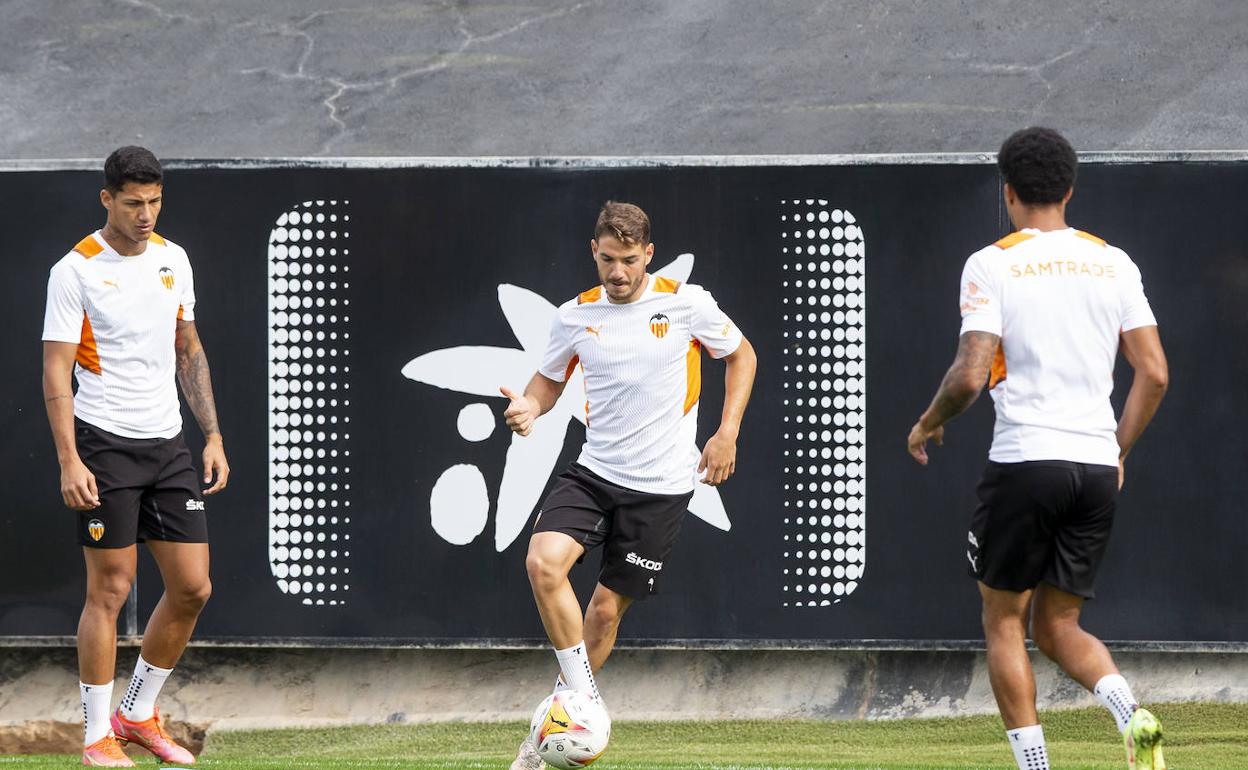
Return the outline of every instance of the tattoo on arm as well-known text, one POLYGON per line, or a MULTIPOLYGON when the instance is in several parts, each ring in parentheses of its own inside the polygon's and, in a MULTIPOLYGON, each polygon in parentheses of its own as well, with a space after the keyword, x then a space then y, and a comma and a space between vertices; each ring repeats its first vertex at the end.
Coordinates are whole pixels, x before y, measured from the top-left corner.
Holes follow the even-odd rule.
POLYGON ((175 347, 177 375, 185 398, 205 437, 220 433, 207 358, 194 327, 193 322, 179 321, 175 347))
POLYGON ((975 401, 988 377, 994 357, 1000 344, 1000 337, 994 334, 976 331, 966 333, 960 337, 958 350, 953 363, 946 374, 937 393, 928 409, 924 421, 931 428, 939 427, 963 412, 975 401))

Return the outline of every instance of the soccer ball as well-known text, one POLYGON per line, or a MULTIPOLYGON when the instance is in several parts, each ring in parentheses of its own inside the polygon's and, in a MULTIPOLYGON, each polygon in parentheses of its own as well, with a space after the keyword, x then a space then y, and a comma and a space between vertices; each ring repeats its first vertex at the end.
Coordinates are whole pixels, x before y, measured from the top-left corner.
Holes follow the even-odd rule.
POLYGON ((570 770, 587 766, 599 758, 607 749, 611 728, 610 719, 604 707, 590 695, 582 691, 568 689, 555 693, 543 700, 536 710, 531 721, 530 739, 537 752, 547 764, 560 770, 570 770))

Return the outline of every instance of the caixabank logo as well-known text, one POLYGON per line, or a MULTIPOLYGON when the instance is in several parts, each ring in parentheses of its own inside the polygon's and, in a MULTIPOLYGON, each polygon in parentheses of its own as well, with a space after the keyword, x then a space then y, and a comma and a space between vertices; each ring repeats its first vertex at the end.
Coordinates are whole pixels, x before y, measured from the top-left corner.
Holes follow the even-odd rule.
MULTIPOLYGON (((557 305, 531 290, 509 284, 498 285, 499 306, 521 347, 511 348, 466 345, 428 352, 415 358, 402 368, 403 376, 422 384, 489 399, 501 399, 500 384, 520 390, 539 367, 557 305)), ((549 481, 565 443, 569 426, 573 420, 585 423, 583 374, 578 367, 570 376, 561 398, 549 412, 536 422, 528 437, 513 436, 507 453, 503 475, 494 508, 494 546, 501 553, 517 540, 540 500, 540 496, 549 481)), ((445 469, 435 483, 430 498, 430 518, 435 534, 452 545, 468 545, 488 528, 491 495, 481 469, 472 463, 457 463, 445 469)), ((463 407, 456 422, 461 437, 468 442, 484 441, 499 427, 493 402, 475 402, 463 407)), ((718 488, 698 484, 688 511, 720 530, 728 531, 732 526, 718 488)), ((684 253, 652 274, 687 283, 695 262, 694 254, 684 253)), ((661 313, 650 319, 650 329, 658 338, 666 334, 671 322, 661 313)))
MULTIPOLYGON (((795 609, 834 606, 858 588, 866 563, 865 239, 852 214, 819 199, 778 200, 774 285, 774 323, 752 323, 747 332, 756 342, 782 346, 768 377, 779 386, 770 397, 782 400, 776 420, 759 423, 757 410, 748 418, 751 435, 775 443, 776 487, 767 494, 771 511, 751 512, 751 538, 765 525, 781 572, 775 603, 795 609)), ((315 200, 294 206, 278 217, 269 239, 270 566, 279 589, 307 605, 343 605, 351 588, 353 427, 350 412, 355 385, 349 364, 352 331, 350 221, 346 200, 315 200)), ((503 436, 501 384, 519 392, 540 365, 559 300, 519 285, 496 283, 497 306, 517 343, 513 346, 477 345, 470 332, 455 344, 439 349, 418 348, 400 357, 408 363, 373 375, 395 377, 397 388, 441 389, 458 395, 454 427, 434 442, 441 447, 427 499, 417 499, 415 515, 427 519, 435 540, 460 548, 491 536, 493 549, 501 553, 520 541, 565 449, 573 420, 585 423, 583 372, 575 368, 555 406, 535 424, 529 437, 503 436), (487 468, 471 445, 493 437, 506 447, 499 481, 487 480, 487 468)), ((698 484, 688 510, 720 533, 733 529, 732 510, 718 488, 698 484)), ((651 273, 686 283, 694 273, 695 255, 686 252, 651 273)), ((656 343, 671 331, 671 319, 657 313, 645 320, 656 343)), ((774 220, 759 223, 776 233, 774 220)), ((372 423, 359 426, 367 437, 372 423)))

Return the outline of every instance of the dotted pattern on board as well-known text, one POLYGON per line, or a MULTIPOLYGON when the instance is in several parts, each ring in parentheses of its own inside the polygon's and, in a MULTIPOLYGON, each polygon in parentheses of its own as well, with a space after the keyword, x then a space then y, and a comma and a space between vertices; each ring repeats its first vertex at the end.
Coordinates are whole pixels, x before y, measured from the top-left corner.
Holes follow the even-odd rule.
POLYGON ((783 465, 783 603, 785 607, 829 607, 856 590, 865 569, 866 460, 865 369, 865 240, 853 214, 818 199, 780 200, 783 324, 784 450, 783 465))
POLYGON ((348 200, 308 200, 279 216, 270 234, 268 250, 269 288, 269 561, 279 589, 309 605, 344 605, 349 591, 350 526, 350 330, 348 200))

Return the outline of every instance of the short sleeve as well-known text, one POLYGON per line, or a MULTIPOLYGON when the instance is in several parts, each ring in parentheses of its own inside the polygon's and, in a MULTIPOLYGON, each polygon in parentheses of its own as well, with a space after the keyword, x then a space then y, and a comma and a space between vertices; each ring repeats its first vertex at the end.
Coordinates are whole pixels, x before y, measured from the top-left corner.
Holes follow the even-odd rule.
POLYGON ((578 360, 573 349, 570 338, 560 315, 556 313, 551 329, 548 343, 539 371, 545 377, 556 382, 565 382, 571 374, 578 360))
POLYGON ((968 259, 964 268, 961 279, 960 296, 961 325, 960 334, 976 331, 990 333, 1001 337, 1003 325, 1000 292, 997 280, 985 262, 981 254, 977 253, 968 259))
POLYGON ((46 341, 80 343, 84 321, 85 313, 80 279, 71 266, 63 261, 52 267, 49 278, 42 339, 46 341))
POLYGON ((1125 332, 1138 328, 1158 325, 1143 288, 1140 269, 1127 257, 1123 263, 1123 268, 1118 280, 1120 301, 1121 331, 1125 332))
POLYGON ((189 259, 185 259, 185 279, 180 281, 182 288, 179 300, 178 320, 195 321, 195 296, 193 271, 190 264, 189 259))
POLYGON ((692 308, 692 317, 690 323, 690 332, 707 350, 714 359, 721 359, 735 352, 743 340, 743 335, 732 320, 722 311, 710 293, 699 286, 687 285, 680 288, 680 293, 685 294, 692 308))

